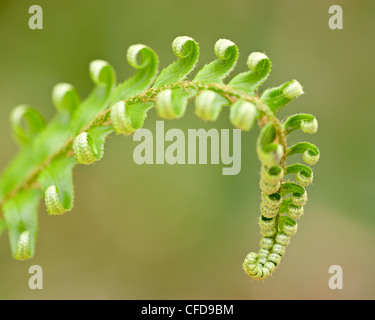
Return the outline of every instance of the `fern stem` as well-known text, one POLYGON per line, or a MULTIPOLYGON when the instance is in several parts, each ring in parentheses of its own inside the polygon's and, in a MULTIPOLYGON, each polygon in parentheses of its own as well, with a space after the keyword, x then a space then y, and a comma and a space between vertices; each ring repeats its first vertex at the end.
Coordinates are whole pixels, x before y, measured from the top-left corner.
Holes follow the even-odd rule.
MULTIPOLYGON (((139 94, 135 95, 123 101, 133 103, 154 101, 158 93, 167 89, 174 89, 179 88, 188 90, 189 89, 193 89, 199 92, 203 90, 211 90, 225 97, 230 101, 234 102, 238 99, 242 99, 253 103, 256 107, 273 125, 276 131, 276 134, 280 142, 284 149, 284 156, 281 164, 284 170, 285 168, 286 153, 287 147, 285 130, 278 119, 268 106, 263 103, 259 97, 250 95, 240 90, 235 89, 228 85, 224 85, 215 83, 205 83, 198 81, 180 81, 173 84, 163 86, 154 88, 150 88, 139 94)), ((21 183, 13 189, 4 197, 0 201, 0 207, 8 200, 15 196, 21 189, 29 189, 36 186, 35 185, 36 180, 43 169, 56 159, 68 156, 70 155, 74 138, 69 138, 64 145, 56 152, 49 157, 21 183)), ((101 113, 80 132, 84 132, 90 129, 107 123, 111 108, 108 108, 101 113)), ((0 217, 2 217, 2 213, 0 211, 0 217)))

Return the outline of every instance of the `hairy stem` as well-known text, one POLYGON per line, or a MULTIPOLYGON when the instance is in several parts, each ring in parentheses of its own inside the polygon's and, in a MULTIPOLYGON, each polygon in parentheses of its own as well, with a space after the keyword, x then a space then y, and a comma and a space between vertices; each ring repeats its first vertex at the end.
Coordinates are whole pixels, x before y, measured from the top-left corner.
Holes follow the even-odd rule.
MULTIPOLYGON (((179 88, 188 90, 193 89, 199 92, 203 90, 211 90, 227 98, 229 101, 234 102, 240 98, 246 101, 252 102, 256 107, 266 118, 266 120, 272 122, 273 125, 276 131, 277 138, 284 149, 284 156, 281 164, 284 170, 285 166, 285 158, 287 148, 285 131, 280 122, 273 112, 261 100, 258 96, 252 96, 242 91, 234 89, 230 86, 213 83, 205 83, 197 81, 180 81, 173 84, 154 88, 150 88, 141 93, 123 101, 133 103, 155 101, 156 95, 162 91, 168 89, 174 89, 179 88)), ((43 169, 56 159, 59 158, 69 156, 71 155, 72 145, 74 138, 69 138, 62 148, 49 157, 20 184, 8 193, 4 198, 0 200, 0 206, 13 197, 22 189, 27 189, 32 188, 35 184, 36 180, 43 169)), ((108 120, 111 109, 108 108, 97 116, 94 120, 85 127, 81 132, 84 132, 92 128, 105 124, 108 120)), ((0 211, 0 217, 3 215, 0 211)))

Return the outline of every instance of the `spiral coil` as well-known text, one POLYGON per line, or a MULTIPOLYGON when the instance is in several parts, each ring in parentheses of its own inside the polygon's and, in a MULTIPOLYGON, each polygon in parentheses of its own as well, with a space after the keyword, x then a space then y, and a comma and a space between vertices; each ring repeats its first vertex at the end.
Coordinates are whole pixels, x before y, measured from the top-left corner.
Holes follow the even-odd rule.
POLYGON ((305 188, 313 183, 313 172, 310 166, 316 164, 320 157, 320 151, 315 145, 308 142, 300 142, 288 147, 287 136, 298 129, 307 134, 312 134, 318 131, 318 120, 310 114, 296 114, 281 122, 276 115, 279 110, 305 93, 299 81, 292 80, 273 88, 265 89, 259 97, 258 90, 269 76, 272 64, 268 56, 260 52, 252 52, 247 59, 248 71, 236 75, 228 83, 224 82, 236 65, 239 54, 238 45, 227 39, 219 39, 215 44, 213 52, 216 59, 207 64, 190 80, 185 80, 197 64, 200 53, 198 43, 190 37, 182 36, 173 40, 172 49, 177 59, 158 74, 159 59, 153 49, 141 44, 134 44, 127 50, 127 61, 136 71, 134 75, 117 86, 115 73, 108 61, 96 60, 90 64, 89 73, 95 87, 86 99, 81 100, 77 90, 70 84, 62 83, 55 85, 51 97, 57 110, 57 117, 48 125, 36 109, 26 105, 17 106, 11 116, 13 135, 20 145, 20 155, 6 170, 0 181, 0 200, 2 204, 6 223, 0 219, 0 233, 5 229, 9 230, 13 257, 21 261, 33 257, 38 224, 36 216, 37 203, 44 194, 47 211, 51 215, 60 215, 73 209, 73 167, 77 164, 91 165, 103 157, 106 137, 113 132, 124 135, 130 135, 142 127, 149 111, 154 107, 159 117, 166 119, 179 119, 185 114, 189 101, 195 101, 195 114, 205 121, 216 121, 223 112, 223 108, 229 108, 229 121, 234 127, 246 132, 251 130, 257 122, 261 129, 256 144, 256 152, 261 164, 259 185, 261 191, 260 216, 258 220, 261 236, 259 252, 248 253, 242 267, 253 279, 265 279, 272 275, 284 255, 292 237, 297 232, 299 219, 305 214, 305 208, 308 198, 305 188), (287 164, 291 157, 301 155, 304 163, 287 164), (295 177, 295 182, 287 179, 295 177))

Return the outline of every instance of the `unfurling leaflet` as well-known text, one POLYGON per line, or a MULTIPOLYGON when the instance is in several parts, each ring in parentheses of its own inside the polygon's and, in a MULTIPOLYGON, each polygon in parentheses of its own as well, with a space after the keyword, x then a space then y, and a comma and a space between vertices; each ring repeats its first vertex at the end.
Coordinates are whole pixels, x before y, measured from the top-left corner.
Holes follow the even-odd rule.
POLYGON ((229 108, 229 121, 234 127, 246 132, 251 131, 255 124, 259 125, 260 131, 256 144, 256 152, 261 164, 259 185, 261 193, 259 224, 261 235, 259 252, 249 252, 243 263, 244 271, 254 279, 265 279, 272 275, 285 253, 292 236, 296 234, 298 227, 297 221, 303 216, 308 198, 305 188, 313 182, 313 172, 310 166, 316 164, 320 156, 319 148, 308 142, 299 142, 291 146, 287 146, 288 135, 298 130, 309 135, 318 131, 317 118, 309 114, 295 114, 281 121, 277 118, 277 112, 305 92, 298 81, 292 80, 273 88, 258 92, 269 76, 272 65, 270 58, 263 52, 253 52, 248 57, 246 71, 232 77, 229 81, 225 82, 237 63, 239 52, 237 45, 229 39, 219 39, 215 44, 213 52, 215 59, 196 73, 189 81, 188 77, 196 67, 200 52, 198 43, 192 37, 180 36, 173 41, 172 50, 177 59, 158 74, 159 58, 152 49, 142 44, 135 44, 129 47, 126 57, 129 64, 136 72, 122 83, 117 84, 115 71, 107 61, 95 60, 89 65, 89 74, 95 86, 86 99, 82 99, 73 85, 59 82, 53 89, 51 99, 58 112, 48 124, 38 110, 28 105, 21 105, 15 108, 11 114, 12 135, 20 147, 18 155, 5 169, 0 178, 0 203, 3 214, 0 218, 0 235, 8 230, 13 259, 26 260, 34 256, 36 239, 38 230, 37 215, 38 204, 43 196, 48 215, 59 216, 73 210, 74 198, 73 171, 77 164, 92 165, 103 158, 106 138, 113 133, 128 136, 143 127, 149 111, 155 109, 158 116, 167 119, 180 119, 185 113, 190 100, 195 103, 195 114, 204 121, 217 121, 225 108, 229 108), (303 163, 286 163, 299 155, 303 163))

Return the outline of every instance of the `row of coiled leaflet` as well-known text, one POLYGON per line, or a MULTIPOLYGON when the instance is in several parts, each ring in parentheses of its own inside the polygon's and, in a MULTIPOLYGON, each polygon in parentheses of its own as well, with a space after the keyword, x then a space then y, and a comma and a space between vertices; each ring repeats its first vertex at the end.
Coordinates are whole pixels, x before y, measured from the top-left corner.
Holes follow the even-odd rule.
MULTIPOLYGON (((262 237, 260 244, 260 249, 258 253, 251 252, 245 259, 243 266, 247 274, 256 279, 264 279, 271 275, 280 262, 290 241, 291 236, 295 235, 298 225, 296 221, 303 215, 304 206, 307 201, 307 194, 304 187, 312 183, 313 173, 309 167, 299 164, 292 165, 284 169, 280 164, 283 157, 282 145, 278 144, 271 152, 263 150, 271 146, 277 135, 268 141, 261 141, 263 137, 269 135, 269 131, 275 131, 271 123, 263 128, 258 141, 258 156, 262 163, 260 186, 262 193, 262 199, 260 207, 261 214, 259 221, 262 237), (285 175, 296 173, 296 183, 282 182, 285 175)), ((213 91, 204 90, 195 98, 196 115, 205 120, 215 121, 218 117, 222 106, 227 103, 226 99, 213 91), (215 99, 221 101, 220 105, 215 99)), ((231 105, 230 120, 235 127, 247 131, 251 129, 258 114, 258 110, 253 103, 239 99, 236 103, 231 105)), ((156 106, 160 117, 167 119, 172 119, 182 117, 184 111, 180 112, 174 111, 180 106, 173 97, 173 92, 170 88, 158 93, 156 100, 156 106)), ((111 107, 111 123, 116 133, 128 135, 135 131, 131 125, 131 120, 126 113, 126 104, 123 100, 111 107)), ((78 163, 89 164, 96 160, 95 155, 95 149, 91 148, 85 132, 75 140, 74 149, 78 163), (86 142, 81 148, 79 141, 84 138, 86 142)), ((296 118, 300 123, 301 130, 306 133, 315 133, 318 127, 316 118, 309 115, 297 115, 288 119, 284 124, 285 129, 288 133, 290 123, 296 118)), ((309 145, 304 149, 303 158, 307 164, 315 164, 319 157, 319 153, 314 153, 315 149, 309 145)), ((297 82, 293 82, 284 90, 284 94, 292 99, 301 94, 301 88, 297 82)), ((250 55, 248 64, 256 67, 256 63, 265 58, 264 54, 256 52, 250 55)), ((288 157, 298 145, 286 152, 288 157)))
MULTIPOLYGON (((292 237, 296 234, 298 227, 297 220, 301 218, 304 213, 304 207, 308 199, 305 187, 313 182, 313 172, 308 165, 315 165, 320 155, 316 146, 306 142, 298 143, 285 151, 285 158, 283 147, 279 144, 272 146, 269 142, 260 140, 270 131, 274 131, 272 125, 268 124, 263 128, 258 141, 258 156, 262 164, 261 171, 260 187, 262 192, 262 199, 260 207, 261 215, 259 219, 259 224, 262 236, 258 253, 252 252, 247 255, 243 263, 243 268, 248 275, 255 279, 266 279, 272 274, 284 255, 292 237), (287 166, 280 163, 284 159, 296 153, 302 153, 304 161, 307 165, 297 163, 287 166), (287 176, 295 173, 295 182, 283 181, 287 176), (273 151, 264 152, 265 147, 271 148, 273 151)), ((310 115, 300 114, 289 118, 283 123, 283 128, 287 134, 298 128, 306 133, 313 134, 318 130, 318 124, 316 118, 310 115)))
MULTIPOLYGON (((172 48, 178 60, 163 70, 158 77, 142 75, 118 86, 112 95, 105 123, 78 134, 72 144, 75 160, 79 164, 91 165, 103 157, 105 138, 113 131, 117 134, 129 135, 141 128, 149 110, 155 107, 159 116, 165 119, 181 118, 185 113, 188 101, 194 99, 196 115, 206 121, 216 121, 225 106, 230 107, 230 120, 234 127, 248 132, 258 120, 262 127, 257 142, 257 153, 262 164, 261 171, 260 187, 262 194, 259 223, 262 236, 259 253, 250 253, 245 259, 243 266, 247 274, 256 279, 264 279, 271 275, 280 262, 290 241, 297 230, 297 221, 303 214, 303 208, 307 200, 306 186, 313 181, 312 169, 306 165, 314 165, 320 157, 318 147, 306 142, 299 143, 289 148, 280 141, 293 131, 299 129, 306 133, 316 133, 318 125, 314 116, 307 114, 296 114, 280 124, 276 117, 276 111, 303 93, 302 86, 294 79, 278 87, 265 90, 259 98, 257 94, 258 89, 267 79, 271 69, 271 61, 264 53, 256 52, 249 55, 247 62, 249 70, 234 77, 227 85, 222 81, 233 69, 238 59, 238 48, 232 41, 225 39, 217 40, 214 49, 217 59, 200 70, 191 82, 181 82, 194 69, 200 52, 197 42, 188 36, 175 38, 172 48), (138 100, 122 93, 124 89, 142 78, 147 78, 149 89, 138 100), (295 154, 302 154, 305 164, 293 164, 286 167, 286 159, 295 154), (295 174, 296 182, 284 181, 290 174, 295 174)), ((156 73, 157 61, 148 47, 141 45, 134 45, 129 48, 127 57, 130 64, 141 71, 150 63, 149 71, 156 73)), ((75 89, 70 84, 60 84, 55 87, 53 95, 55 104, 59 109, 71 112, 80 102, 75 89)), ((45 204, 50 215, 60 215, 72 209, 72 199, 67 206, 61 199, 61 191, 55 184, 42 186, 45 190, 45 204)), ((93 62, 90 69, 93 78, 99 85, 113 78, 112 72, 105 62, 97 60, 93 62)), ((30 257, 29 245, 31 234, 26 230, 20 236, 13 256, 21 261, 30 257)), ((31 114, 42 127, 44 123, 33 110, 22 107, 14 113, 17 117, 15 124, 20 122, 23 116, 31 114)), ((26 139, 18 124, 17 128, 19 140, 26 139)), ((75 166, 71 162, 66 165, 75 166)))

